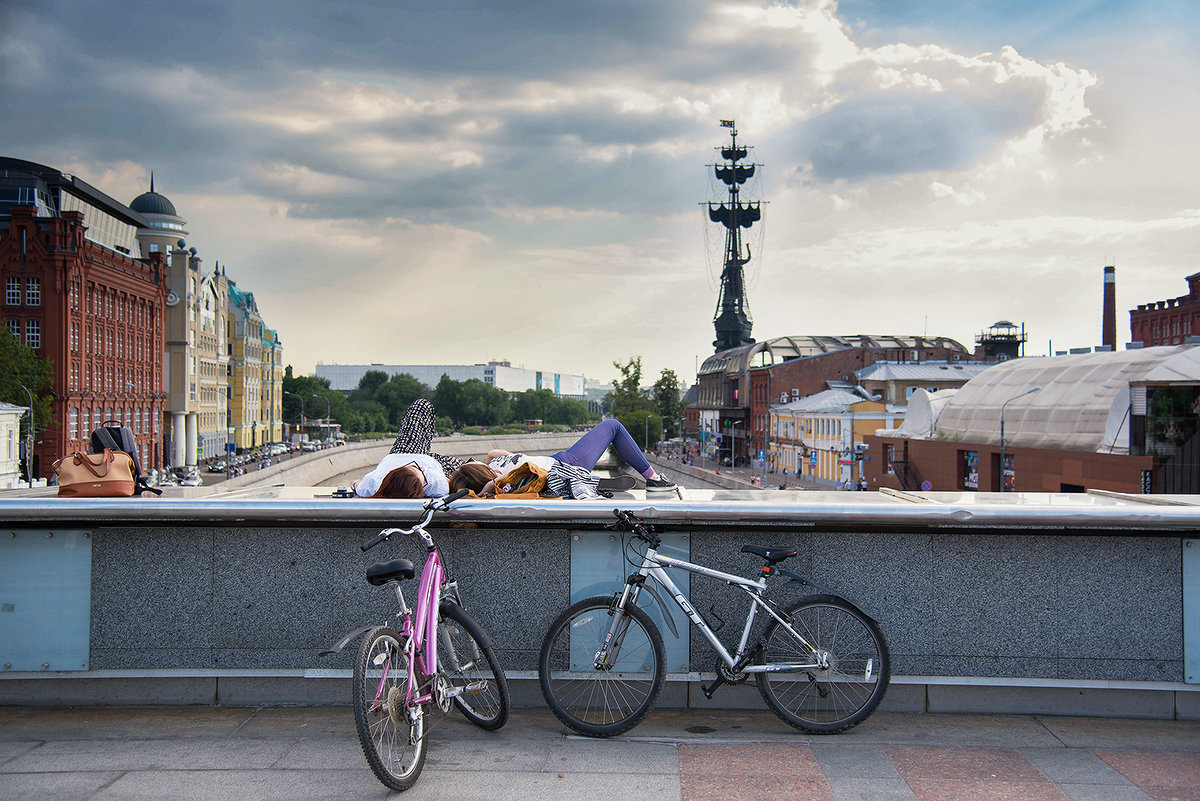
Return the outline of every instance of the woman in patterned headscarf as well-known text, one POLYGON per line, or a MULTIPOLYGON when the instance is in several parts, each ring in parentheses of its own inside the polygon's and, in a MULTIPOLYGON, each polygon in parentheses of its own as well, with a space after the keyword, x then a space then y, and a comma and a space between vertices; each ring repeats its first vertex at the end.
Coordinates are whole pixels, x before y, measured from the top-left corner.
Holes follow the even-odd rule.
POLYGON ((377 467, 351 487, 359 497, 407 498, 442 497, 450 493, 447 478, 464 464, 458 459, 431 452, 435 415, 432 403, 422 397, 412 403, 401 422, 399 433, 388 455, 383 458, 377 467))

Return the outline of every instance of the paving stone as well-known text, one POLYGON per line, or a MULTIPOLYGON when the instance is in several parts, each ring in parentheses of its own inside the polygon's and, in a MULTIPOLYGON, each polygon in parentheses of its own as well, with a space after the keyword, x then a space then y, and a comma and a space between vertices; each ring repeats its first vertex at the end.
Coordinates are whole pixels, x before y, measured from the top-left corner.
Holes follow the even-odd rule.
POLYGON ((1098 756, 1149 796, 1157 801, 1200 801, 1200 758, 1193 754, 1163 753, 1097 752, 1098 756))
POLYGON ((916 797, 909 786, 897 776, 893 779, 869 778, 829 778, 828 782, 836 801, 916 801, 916 797))
POLYGON ((120 777, 120 772, 71 772, 69 773, 48 773, 2 774, 0 781, 0 801, 76 801, 93 798, 95 794, 107 785, 120 777))
POLYGON ((679 779, 682 801, 708 801, 714 799, 736 798, 740 801, 774 801, 778 799, 804 799, 808 801, 836 801, 816 760, 808 746, 801 744, 792 745, 759 743, 712 745, 684 744, 679 747, 679 779))

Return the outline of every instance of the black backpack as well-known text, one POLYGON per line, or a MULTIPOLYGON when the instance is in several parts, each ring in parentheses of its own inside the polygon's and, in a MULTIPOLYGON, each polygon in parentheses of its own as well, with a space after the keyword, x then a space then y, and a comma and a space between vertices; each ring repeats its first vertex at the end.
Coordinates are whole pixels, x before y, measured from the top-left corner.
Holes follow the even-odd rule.
POLYGON ((93 430, 90 440, 93 453, 102 453, 106 448, 113 451, 122 451, 132 458, 134 476, 135 496, 139 495, 143 491, 148 491, 158 495, 162 495, 162 490, 148 485, 140 467, 135 439, 132 430, 119 422, 110 420, 103 422, 101 426, 93 430))

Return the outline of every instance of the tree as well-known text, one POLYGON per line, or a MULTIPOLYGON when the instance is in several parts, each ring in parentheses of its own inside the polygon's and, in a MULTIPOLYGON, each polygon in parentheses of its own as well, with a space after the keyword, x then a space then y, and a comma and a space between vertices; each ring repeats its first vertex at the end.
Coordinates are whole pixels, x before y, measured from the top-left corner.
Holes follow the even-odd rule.
POLYGON ((654 404, 665 425, 664 431, 667 438, 672 438, 680 435, 681 420, 683 415, 683 404, 680 395, 680 382, 673 370, 664 368, 654 386, 654 404))
MULTIPOLYGON (((34 350, 21 344, 6 326, 0 328, 0 400, 16 406, 28 408, 31 396, 34 410, 33 424, 38 432, 57 427, 58 423, 53 414, 52 398, 39 396, 53 387, 53 368, 49 359, 39 358, 34 350)), ((25 435, 29 434, 30 419, 27 413, 20 423, 25 435)))
POLYGON ((559 422, 553 419, 554 415, 555 398, 552 390, 545 388, 538 390, 528 389, 521 393, 513 393, 511 408, 514 420, 521 421, 536 419, 541 419, 546 422, 559 422))
POLYGON ((642 362, 641 357, 632 358, 624 365, 614 361, 614 366, 620 371, 621 377, 613 382, 614 388, 609 396, 612 402, 612 414, 628 431, 641 448, 647 449, 649 443, 656 443, 660 434, 661 419, 652 407, 652 400, 640 387, 642 376, 642 362))
MULTIPOLYGON (((316 417, 325 413, 324 404, 311 397, 314 394, 325 395, 329 390, 330 383, 328 379, 308 376, 294 376, 290 365, 286 367, 282 383, 283 396, 282 403, 282 415, 285 422, 299 424, 302 417, 316 417), (319 404, 319 414, 315 413, 319 404)), ((333 394, 331 394, 331 408, 330 415, 333 416, 333 394)))
POLYGON ((434 390, 433 403, 438 413, 460 423, 464 420, 460 408, 461 386, 459 382, 450 379, 448 375, 443 374, 434 390))
POLYGON ((640 356, 635 358, 631 357, 627 363, 623 365, 617 362, 612 363, 620 372, 622 376, 613 382, 614 389, 610 394, 612 401, 612 415, 620 419, 625 415, 641 411, 649 411, 649 400, 640 388, 642 376, 642 361, 640 356))
POLYGON ((376 370, 367 370, 362 377, 355 392, 361 393, 368 398, 373 398, 380 387, 388 382, 388 376, 384 371, 376 370))
POLYGON ((405 412, 417 398, 432 394, 428 387, 422 384, 415 378, 407 374, 396 374, 388 381, 378 386, 372 398, 387 410, 387 418, 391 426, 398 427, 405 412))

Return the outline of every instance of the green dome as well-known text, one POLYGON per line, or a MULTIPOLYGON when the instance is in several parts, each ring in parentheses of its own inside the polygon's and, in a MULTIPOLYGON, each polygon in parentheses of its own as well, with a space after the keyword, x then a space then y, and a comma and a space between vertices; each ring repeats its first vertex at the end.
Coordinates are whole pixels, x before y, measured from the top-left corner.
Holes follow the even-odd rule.
POLYGON ((168 198, 151 190, 138 196, 130 204, 130 208, 135 211, 141 213, 174 216, 178 216, 176 209, 168 198))

